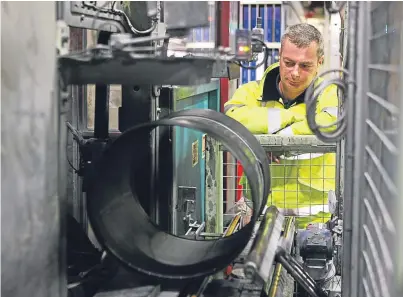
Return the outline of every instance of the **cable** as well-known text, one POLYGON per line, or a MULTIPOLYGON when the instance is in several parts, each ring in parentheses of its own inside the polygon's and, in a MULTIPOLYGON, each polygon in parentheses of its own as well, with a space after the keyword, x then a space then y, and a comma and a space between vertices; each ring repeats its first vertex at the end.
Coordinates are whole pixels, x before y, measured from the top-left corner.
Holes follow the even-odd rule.
POLYGON ((76 169, 70 160, 68 156, 68 146, 66 142, 66 148, 65 146, 66 152, 66 158, 69 165, 74 172, 75 173, 77 174, 79 171, 80 170, 76 169))
POLYGON ((124 17, 125 20, 131 31, 135 34, 141 35, 150 33, 155 30, 156 27, 158 22, 158 18, 154 17, 155 18, 151 18, 152 22, 153 22, 150 28, 142 31, 136 29, 132 24, 126 13, 124 11, 116 9, 113 9, 112 11, 124 17))
POLYGON ((252 36, 252 41, 256 41, 262 44, 265 49, 264 52, 264 57, 260 63, 254 66, 249 66, 245 65, 241 62, 237 62, 237 61, 234 63, 245 69, 252 70, 254 70, 258 68, 264 64, 268 59, 268 53, 269 49, 265 43, 261 40, 257 38, 253 38, 252 36))
POLYGON ((347 126, 346 121, 346 116, 344 113, 340 116, 339 116, 337 121, 329 125, 320 125, 316 123, 316 110, 318 102, 319 97, 324 90, 331 85, 335 85, 339 87, 343 94, 344 100, 347 93, 348 86, 352 81, 346 83, 345 79, 341 78, 333 78, 328 80, 324 80, 318 84, 317 83, 318 79, 323 76, 327 74, 336 72, 336 73, 340 72, 347 76, 349 75, 348 71, 344 69, 333 69, 326 71, 313 80, 309 87, 306 89, 305 99, 307 118, 308 125, 311 130, 318 138, 324 142, 328 142, 333 143, 339 141, 344 134, 346 130, 347 126), (322 130, 336 126, 336 128, 334 131, 328 132, 322 130))

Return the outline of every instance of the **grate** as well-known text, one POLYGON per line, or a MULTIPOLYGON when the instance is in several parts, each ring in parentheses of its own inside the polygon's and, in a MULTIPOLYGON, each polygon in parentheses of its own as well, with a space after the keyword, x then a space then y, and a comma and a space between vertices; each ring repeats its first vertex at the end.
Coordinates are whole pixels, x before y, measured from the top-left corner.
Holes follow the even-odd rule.
POLYGON ((357 31, 362 33, 366 38, 358 38, 357 50, 361 56, 357 64, 357 89, 362 99, 356 106, 355 112, 361 120, 361 130, 356 130, 353 137, 362 139, 362 144, 356 148, 355 153, 362 162, 356 175, 360 179, 355 181, 359 186, 354 189, 353 197, 357 202, 353 204, 352 245, 351 251, 352 267, 358 267, 352 272, 351 285, 345 290, 351 290, 351 296, 381 296, 385 297, 398 296, 393 282, 397 274, 397 265, 394 259, 395 251, 392 243, 396 237, 396 223, 393 211, 399 198, 397 174, 399 155, 398 135, 400 131, 399 126, 400 103, 402 98, 400 73, 402 68, 401 64, 402 42, 402 28, 403 4, 398 2, 374 2, 360 3, 357 31))
MULTIPOLYGON (((297 227, 304 228, 309 222, 325 222, 330 218, 328 214, 329 210, 328 197, 330 191, 334 192, 336 187, 336 145, 322 143, 313 136, 300 136, 294 137, 270 135, 258 135, 257 137, 270 156, 274 156, 278 161, 271 164, 271 186, 272 192, 268 199, 268 205, 276 205, 287 216, 297 216, 297 227)), ((223 191, 224 226, 233 216, 243 210, 246 217, 249 203, 251 198, 247 180, 243 173, 241 164, 226 151, 226 158, 224 158, 223 191)))

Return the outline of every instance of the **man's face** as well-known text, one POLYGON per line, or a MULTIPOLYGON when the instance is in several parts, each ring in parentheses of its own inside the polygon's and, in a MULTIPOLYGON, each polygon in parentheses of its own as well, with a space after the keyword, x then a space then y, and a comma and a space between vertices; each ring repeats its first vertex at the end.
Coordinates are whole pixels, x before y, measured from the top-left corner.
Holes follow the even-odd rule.
POLYGON ((317 52, 318 46, 316 42, 312 42, 307 48, 299 48, 287 39, 285 39, 281 48, 280 59, 280 68, 281 86, 284 92, 295 94, 301 94, 310 84, 315 76, 317 75, 319 66, 323 63, 323 57, 318 57, 317 52))

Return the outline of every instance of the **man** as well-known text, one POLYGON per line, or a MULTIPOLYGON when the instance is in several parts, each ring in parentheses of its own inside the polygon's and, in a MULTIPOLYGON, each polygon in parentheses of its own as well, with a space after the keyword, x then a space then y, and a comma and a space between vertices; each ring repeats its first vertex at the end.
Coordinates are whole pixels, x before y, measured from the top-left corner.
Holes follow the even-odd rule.
MULTIPOLYGON (((261 81, 254 81, 241 85, 224 107, 225 114, 235 119, 247 127, 254 134, 307 135, 312 133, 307 123, 306 116, 306 107, 304 103, 305 91, 317 75, 324 58, 323 39, 320 32, 313 26, 308 24, 298 24, 288 28, 281 40, 280 58, 278 63, 269 66, 265 72, 261 81)), ((326 222, 330 217, 327 205, 327 196, 329 191, 335 189, 335 154, 305 154, 291 158, 280 159, 280 164, 272 164, 271 169, 272 192, 268 200, 268 205, 275 205, 287 215, 293 215, 304 218, 297 219, 298 223, 305 225, 311 222, 326 222)), ((316 121, 319 125, 330 125, 336 121, 338 101, 337 94, 337 87, 333 85, 325 89, 318 99, 316 121)), ((240 182, 247 188, 245 177, 240 182)))

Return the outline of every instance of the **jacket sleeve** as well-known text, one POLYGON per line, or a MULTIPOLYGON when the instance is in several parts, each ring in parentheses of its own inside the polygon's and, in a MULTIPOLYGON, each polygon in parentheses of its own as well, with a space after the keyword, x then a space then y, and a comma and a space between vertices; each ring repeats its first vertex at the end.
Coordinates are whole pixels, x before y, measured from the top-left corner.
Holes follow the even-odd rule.
MULTIPOLYGON (((316 109, 316 113, 315 120, 318 125, 325 126, 331 126, 320 130, 328 132, 335 130, 336 126, 332 125, 337 121, 338 113, 338 105, 337 86, 330 86, 320 95, 316 109)), ((278 134, 283 135, 312 135, 313 133, 309 127, 306 118, 301 121, 298 121, 285 128, 281 130, 278 134)), ((299 117, 295 115, 296 119, 299 117)))
POLYGON ((295 121, 294 115, 288 111, 280 108, 275 104, 281 104, 274 101, 269 103, 265 107, 257 106, 258 90, 258 86, 257 82, 250 82, 239 87, 235 92, 233 96, 224 106, 224 113, 228 116, 236 120, 245 126, 252 134, 274 134, 295 121))

